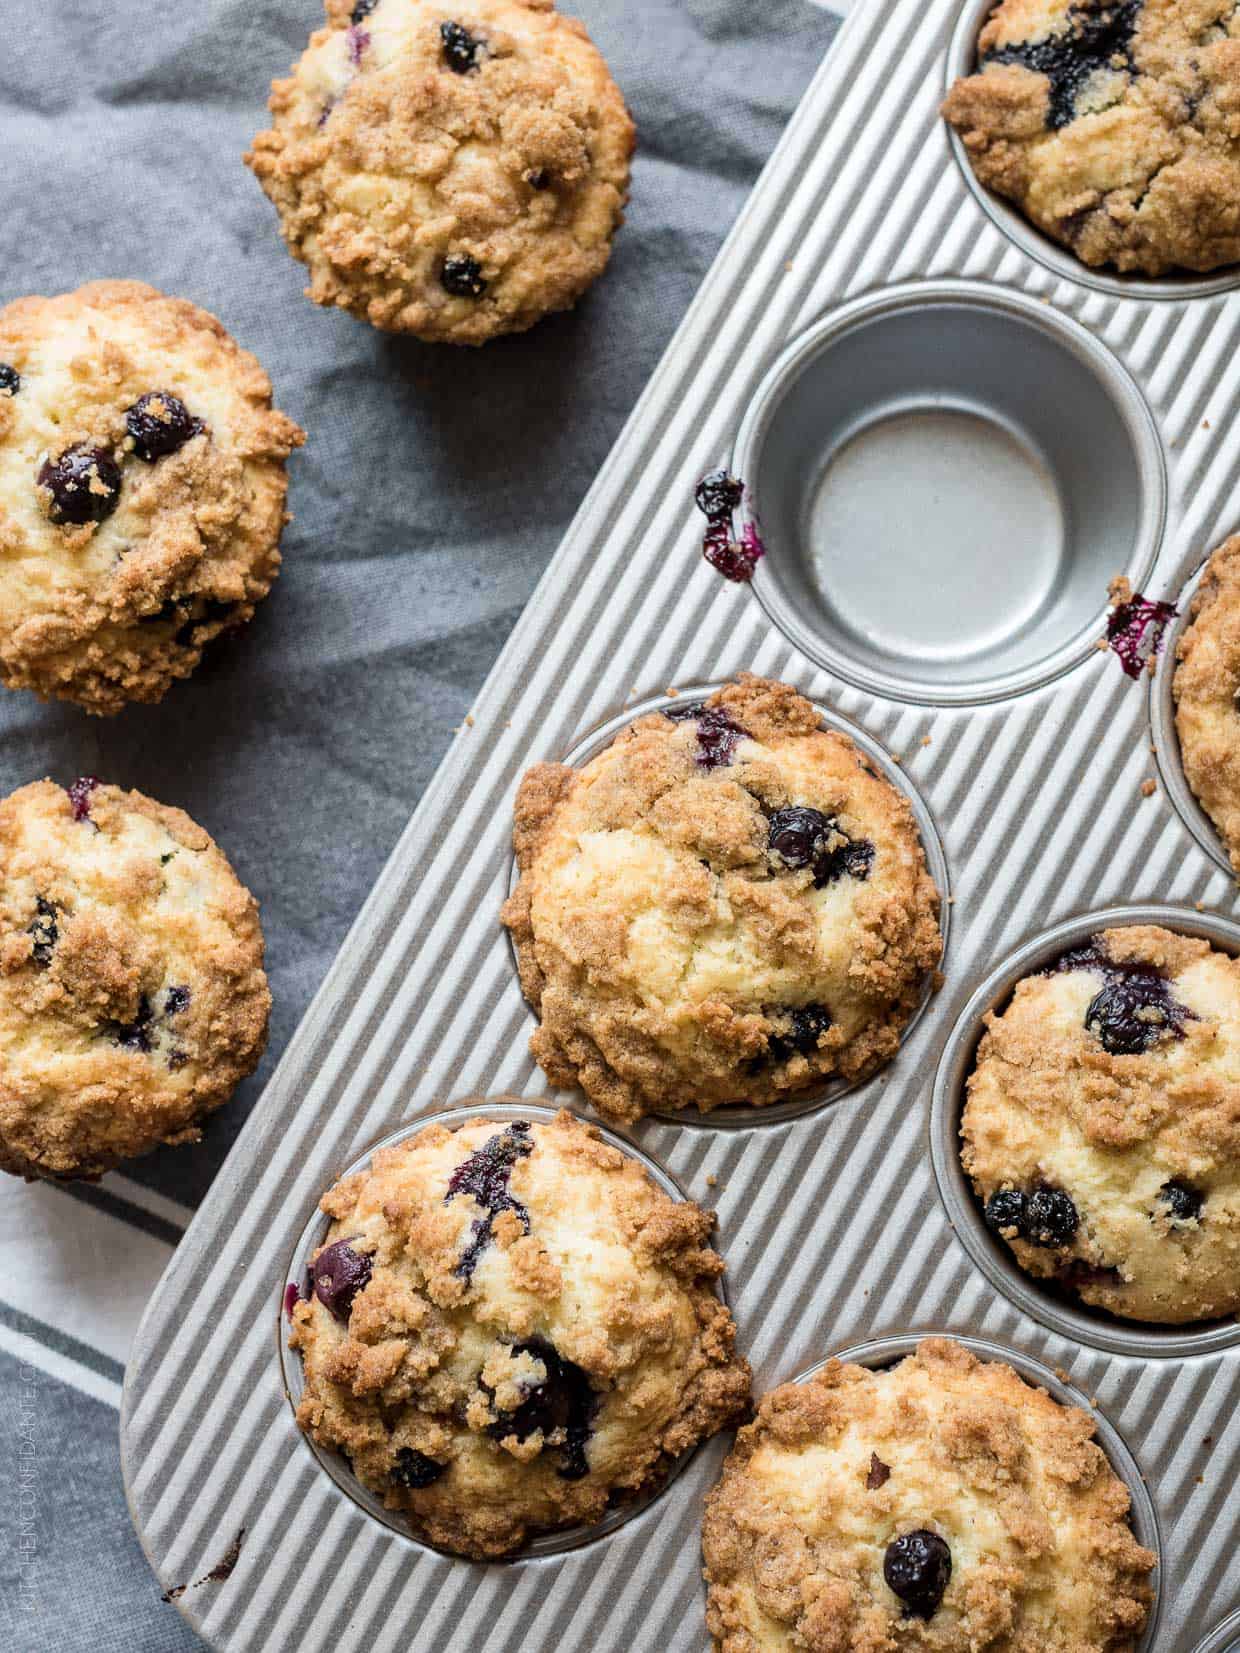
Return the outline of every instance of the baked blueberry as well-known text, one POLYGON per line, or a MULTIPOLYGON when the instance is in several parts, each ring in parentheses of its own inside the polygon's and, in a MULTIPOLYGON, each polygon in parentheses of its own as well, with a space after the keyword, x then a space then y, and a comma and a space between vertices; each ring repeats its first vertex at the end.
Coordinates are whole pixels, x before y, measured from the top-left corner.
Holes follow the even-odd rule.
POLYGON ((735 511, 739 508, 743 498, 743 483, 722 468, 705 474, 696 486, 694 497, 697 508, 710 519, 725 517, 730 520, 735 511))
POLYGON ((56 524, 78 526, 102 522, 116 510, 121 494, 122 474, 111 453, 106 448, 80 443, 64 451, 57 458, 44 460, 37 474, 37 485, 51 496, 47 513, 56 524))
POLYGON ((837 823, 830 817, 815 809, 801 806, 792 806, 776 810, 769 819, 768 849, 791 870, 810 867, 829 853, 833 838, 839 835, 837 823))
POLYGON ((489 1431, 499 1441, 511 1435, 521 1442, 540 1432, 547 1441, 558 1435, 562 1441, 559 1475, 568 1480, 580 1479, 590 1472, 586 1452, 598 1399, 585 1372, 578 1365, 561 1357, 549 1342, 538 1338, 513 1345, 510 1352, 514 1361, 525 1355, 543 1366, 545 1378, 522 1386, 523 1398, 515 1408, 499 1412, 489 1431))
POLYGON ((812 867, 816 887, 825 887, 845 874, 865 880, 872 869, 876 847, 868 840, 851 840, 834 818, 814 809, 801 806, 790 806, 775 811, 769 819, 768 848, 785 866, 795 870, 812 867))
POLYGON ((38 968, 45 968, 50 964, 59 933, 56 907, 40 894, 36 899, 36 915, 28 928, 32 941, 31 958, 38 968))
POLYGON ((440 23, 440 31, 443 47, 443 55, 446 66, 454 73, 462 75, 476 71, 479 66, 477 60, 478 54, 485 42, 475 37, 460 23, 453 21, 445 21, 440 23))
POLYGON ((82 776, 74 780, 67 789, 74 821, 83 821, 89 818, 91 794, 101 785, 99 778, 94 776, 82 776))
POLYGON ((314 1295, 340 1323, 347 1323, 355 1297, 369 1282, 372 1272, 372 1261, 369 1255, 354 1250, 349 1240, 340 1240, 322 1250, 313 1261, 314 1295))
POLYGON ((151 1053, 154 1013, 149 998, 143 993, 133 1019, 126 1023, 110 1023, 108 1030, 114 1042, 124 1048, 146 1054, 151 1053))
POLYGON ((1106 1051, 1113 1055, 1136 1055, 1148 1050, 1164 1036, 1183 1037, 1182 1024, 1189 1013, 1173 999, 1167 980, 1154 971, 1140 968, 1119 970, 1112 966, 1111 978, 1091 1001, 1084 1016, 1087 1029, 1096 1035, 1106 1051))
POLYGON ((379 0, 357 0, 350 15, 351 24, 355 27, 373 13, 379 3, 379 0))
POLYGON ((135 452, 140 459, 150 462, 175 452, 204 430, 204 424, 192 415, 181 400, 167 391, 156 390, 145 393, 126 412, 126 428, 135 452))
POLYGON ((0 395, 16 396, 21 388, 21 375, 10 365, 0 362, 0 395))
POLYGON ((1167 1207, 1172 1221, 1179 1223, 1185 1223, 1200 1219, 1205 1197, 1201 1191, 1183 1180, 1173 1178, 1164 1183, 1159 1191, 1159 1197, 1167 1207))
POLYGON ((906 1614, 928 1620, 937 1611, 952 1575, 951 1552, 946 1542, 937 1534, 926 1529, 917 1529, 896 1539, 888 1545, 884 1555, 883 1572, 887 1585, 903 1604, 906 1614))
POLYGON ((1014 1189, 1000 1189, 985 1203, 984 1214, 987 1225, 993 1232, 1006 1236, 1024 1231, 1026 1218, 1026 1197, 1021 1191, 1014 1189))
POLYGON ((1073 1199, 1064 1190, 1043 1185, 1031 1194, 1026 1204, 1022 1229, 1023 1237, 1036 1247, 1061 1248, 1072 1244, 1079 1225, 1079 1215, 1073 1199))
POLYGON ((435 1483, 447 1472, 448 1464, 436 1461, 420 1451, 407 1447, 398 1449, 393 1467, 390 1472, 390 1478, 396 1485, 411 1489, 422 1489, 435 1483))
POLYGON ((468 254, 454 254, 445 258, 440 269, 440 283, 451 296, 477 299, 485 293, 487 284, 478 261, 468 254))
POLYGON ((175 1016, 183 1013, 189 1006, 191 995, 189 987, 182 985, 175 985, 168 988, 165 997, 163 1014, 167 1017, 175 1016))
POLYGON ((794 1054, 810 1054, 818 1050, 821 1036, 833 1026, 833 1018, 825 1005, 814 1004, 795 1008, 789 1014, 790 1026, 787 1033, 777 1033, 768 1037, 768 1059, 777 1062, 787 1061, 794 1054))

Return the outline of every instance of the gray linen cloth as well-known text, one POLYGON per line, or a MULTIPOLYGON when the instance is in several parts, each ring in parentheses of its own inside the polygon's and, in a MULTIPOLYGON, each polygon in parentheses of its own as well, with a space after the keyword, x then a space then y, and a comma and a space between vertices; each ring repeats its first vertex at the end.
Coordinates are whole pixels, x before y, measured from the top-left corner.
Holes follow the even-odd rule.
POLYGON ((211 1179, 667 341, 839 22, 799 0, 571 0, 613 67, 640 130, 631 208, 606 277, 576 311, 475 352, 391 339, 303 299, 303 271, 282 250, 272 210, 239 159, 264 118, 267 82, 287 70, 320 17, 315 0, 7 0, 0 68, 0 302, 105 276, 137 276, 212 310, 271 372, 279 405, 306 427, 310 440, 294 461, 284 574, 256 622, 157 707, 133 708, 109 722, 0 690, 0 791, 39 777, 94 773, 183 807, 214 834, 261 902, 275 1009, 264 1067, 212 1121, 200 1148, 156 1153, 94 1190, 0 1188, 0 1400, 6 1498, 0 1501, 0 1646, 12 1653, 176 1653, 203 1646, 159 1595, 127 1521, 115 1441, 120 1362, 147 1289, 211 1179))

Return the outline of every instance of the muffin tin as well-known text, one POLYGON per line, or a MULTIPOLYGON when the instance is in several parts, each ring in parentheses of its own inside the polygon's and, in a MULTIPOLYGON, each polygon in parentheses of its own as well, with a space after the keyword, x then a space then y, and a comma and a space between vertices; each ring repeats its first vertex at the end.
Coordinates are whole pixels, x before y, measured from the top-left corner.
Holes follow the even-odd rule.
POLYGON ((295 1429, 272 1336, 289 1255, 321 1191, 373 1140, 466 1096, 509 1093, 550 1100, 525 1048, 531 1025, 497 915, 509 880, 511 803, 518 776, 535 759, 579 757, 586 738, 667 692, 749 670, 787 679, 899 759, 942 839, 953 900, 944 985, 887 1070, 825 1106, 728 1125, 651 1118, 633 1132, 643 1151, 719 1215, 730 1301, 760 1392, 843 1348, 925 1329, 973 1336, 1057 1374, 1098 1410, 1135 1458, 1161 1530, 1159 1653, 1228 1652, 1236 1641, 1240 1349, 1211 1327, 1199 1348, 1128 1344, 1091 1313, 1060 1319, 981 1258, 963 1206, 938 1187, 949 1141, 942 1100, 930 1130, 933 1082, 1016 957, 1066 922, 1096 924, 1103 908, 1153 902, 1211 930, 1234 916, 1234 883, 1166 795, 1140 791, 1155 769, 1151 694, 1090 645, 1105 629, 1107 579, 1127 570, 1151 596, 1173 595, 1240 519, 1240 470, 1227 416, 1240 383, 1237 276, 1177 284, 1101 278, 1055 256, 974 189, 936 112, 949 72, 986 8, 959 0, 889 0, 851 15, 357 922, 147 1310, 131 1356, 122 1417, 123 1466, 136 1527, 165 1585, 205 1576, 246 1529, 232 1577, 185 1593, 177 1605, 220 1653, 429 1653, 452 1643, 491 1653, 571 1647, 705 1653, 698 1517, 727 1443, 708 1442, 655 1504, 594 1543, 497 1567, 447 1559, 374 1519, 322 1469, 295 1429), (735 452, 759 467, 751 482, 770 547, 753 594, 722 582, 700 557, 694 482, 735 452), (907 459, 920 492, 943 436, 955 479, 920 546, 880 532, 907 459), (790 435, 774 411, 859 319, 903 328, 893 348, 853 356, 846 386, 821 378, 790 435), (849 545, 827 546, 826 581, 815 596, 806 537, 833 461, 850 465, 849 545), (995 571, 997 597, 957 599, 963 647, 953 663, 951 614, 925 567, 971 533, 979 583, 995 571), (1055 403, 1085 393, 1096 413, 1072 438, 1091 464, 1063 448, 1055 403), (972 327, 997 356, 1024 351, 1016 389, 959 345, 972 327), (996 530, 989 564, 969 518, 972 467, 996 530), (990 493, 981 465, 1007 467, 1010 488, 990 493))

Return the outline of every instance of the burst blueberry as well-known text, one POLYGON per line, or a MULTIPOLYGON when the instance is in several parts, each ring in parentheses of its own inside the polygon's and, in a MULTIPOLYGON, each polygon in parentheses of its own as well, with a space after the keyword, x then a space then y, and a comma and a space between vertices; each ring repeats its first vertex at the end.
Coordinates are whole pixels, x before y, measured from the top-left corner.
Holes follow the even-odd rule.
POLYGON ((486 292, 487 284, 478 261, 468 254, 458 254, 445 257, 440 272, 440 283, 451 296, 477 299, 486 292))
POLYGON ((110 1023, 108 1030, 114 1042, 123 1048, 144 1054, 151 1053, 154 1028, 154 1010, 147 995, 142 994, 133 1020, 127 1023, 110 1023))
POLYGON ((460 23, 453 21, 440 22, 440 33, 445 64, 453 73, 464 75, 478 70, 477 55, 485 42, 474 36, 460 23))
POLYGON ((49 516, 56 524, 77 526, 102 522, 115 511, 119 502, 122 485, 122 473, 108 449, 81 443, 64 451, 55 459, 45 459, 37 474, 37 485, 50 494, 49 516))
POLYGON ((694 759, 700 768, 711 770, 730 765, 740 740, 747 737, 748 732, 733 721, 724 708, 704 706, 700 703, 691 703, 665 709, 663 715, 673 721, 694 721, 697 729, 697 749, 694 759))
POLYGON ((151 462, 177 451, 205 429, 203 423, 192 415, 181 400, 167 391, 156 390, 145 393, 126 412, 126 428, 135 452, 140 459, 151 462))
POLYGON ((0 394, 15 398, 21 387, 21 376, 10 364, 0 363, 0 394))
POLYGON ((939 1535, 925 1529, 917 1529, 894 1540, 888 1545, 884 1555, 883 1572, 887 1585, 903 1604, 906 1617, 931 1618, 941 1603, 952 1574, 952 1561, 949 1546, 939 1535))
POLYGON ((191 998, 190 987, 183 985, 175 985, 168 988, 165 996, 164 1007, 164 1016, 170 1017, 181 1014, 187 1009, 191 998))
POLYGON ((777 810, 771 815, 768 830, 768 850, 793 871, 812 867, 816 887, 825 887, 845 875, 864 880, 869 876, 875 856, 875 846, 867 839, 852 840, 843 831, 836 819, 810 807, 795 805, 777 810))
POLYGON ((529 1210, 509 1193, 509 1183, 514 1165, 533 1151, 529 1123, 515 1120, 505 1130, 490 1138, 454 1171, 449 1181, 445 1204, 462 1195, 471 1195, 485 1214, 473 1221, 467 1246, 454 1271, 460 1277, 468 1280, 484 1250, 491 1242, 495 1218, 505 1211, 512 1211, 528 1234, 530 1230, 529 1210))
POLYGON ((59 938, 56 907, 40 894, 36 899, 36 914, 27 930, 32 939, 31 957, 36 967, 45 968, 51 965, 53 952, 59 938))
POLYGON ((1057 29, 1040 40, 1012 43, 987 53, 982 63, 1017 64, 1047 77, 1050 83, 1047 123, 1052 130, 1066 126, 1076 115, 1076 99, 1092 76, 1101 70, 1133 72, 1132 39, 1143 0, 1121 0, 1115 4, 1089 7, 1078 4, 1068 7, 1065 27, 1057 29))
POLYGON ((541 1431, 546 1441, 556 1432, 562 1432, 561 1462, 557 1473, 566 1481, 583 1478, 590 1468, 585 1454, 598 1401, 585 1370, 563 1356, 546 1340, 537 1338, 511 1346, 513 1359, 526 1355, 542 1364, 545 1374, 543 1380, 523 1385, 523 1399, 515 1409, 500 1412, 488 1431, 499 1441, 511 1435, 522 1441, 541 1431))
POLYGON ((351 23, 355 26, 359 25, 364 19, 372 14, 378 5, 379 0, 356 0, 350 16, 351 23))
POLYGON ((389 1478, 396 1485, 410 1489, 420 1489, 430 1486, 446 1473, 449 1465, 435 1460, 418 1450, 406 1447, 398 1450, 389 1478))
POLYGON ((818 1049, 820 1038, 833 1026, 833 1018, 828 1008, 820 1003, 795 1007, 789 1014, 789 1028, 787 1032, 773 1034, 768 1037, 768 1057, 775 1062, 784 1062, 795 1054, 810 1055, 818 1049))
POLYGON ((312 1267, 314 1295, 340 1323, 347 1323, 355 1297, 369 1282, 372 1272, 372 1262, 369 1256, 354 1250, 349 1240, 341 1240, 325 1248, 314 1260, 312 1267))

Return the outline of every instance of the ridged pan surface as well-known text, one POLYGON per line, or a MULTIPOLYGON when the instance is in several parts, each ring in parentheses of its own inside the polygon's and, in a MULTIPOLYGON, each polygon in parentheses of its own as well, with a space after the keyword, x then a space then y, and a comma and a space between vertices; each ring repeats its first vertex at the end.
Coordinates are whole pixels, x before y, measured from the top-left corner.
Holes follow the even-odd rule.
POLYGON ((1135 1355, 1078 1343, 1011 1303, 953 1234, 931 1165, 930 1116, 937 1062, 965 1005, 1008 956, 1052 926, 1098 908, 1149 903, 1234 917, 1234 887, 1160 790, 1151 798, 1150 695, 1095 652, 1033 690, 966 706, 887 698, 817 666, 783 637, 752 592, 723 582, 697 554, 702 522, 690 505, 696 478, 728 458, 756 389, 789 342, 847 301, 905 282, 958 279, 1000 286, 1077 322, 1121 362, 1147 400, 1166 461, 1165 520, 1146 590, 1174 595, 1213 545, 1240 524, 1240 452, 1229 418, 1240 386, 1240 294, 1106 289, 1067 277, 1011 240, 969 187, 938 116, 961 0, 873 0, 851 16, 450 751, 152 1300, 130 1358, 122 1425, 123 1466, 136 1527, 165 1587, 204 1576, 246 1529, 232 1578, 185 1593, 178 1606, 220 1653, 429 1653, 433 1649, 704 1653, 699 1512, 726 1443, 703 1449, 664 1495, 608 1537, 571 1552, 487 1568, 440 1557, 370 1519, 322 1470, 293 1424, 274 1337, 285 1263, 323 1188, 366 1146, 411 1117, 484 1093, 548 1094, 526 1051, 531 1024, 496 915, 508 885, 513 787, 528 762, 564 756, 631 702, 747 669, 793 681, 895 754, 935 821, 946 853, 953 904, 944 986, 885 1074, 822 1109, 742 1128, 647 1120, 634 1134, 644 1150, 718 1214, 731 1303, 759 1391, 808 1369, 835 1349, 927 1329, 977 1336, 1060 1371, 1097 1406, 1134 1455, 1152 1496, 1163 1543, 1158 1653, 1211 1648, 1240 1599, 1234 1561, 1240 1542, 1240 1350, 1135 1355))

